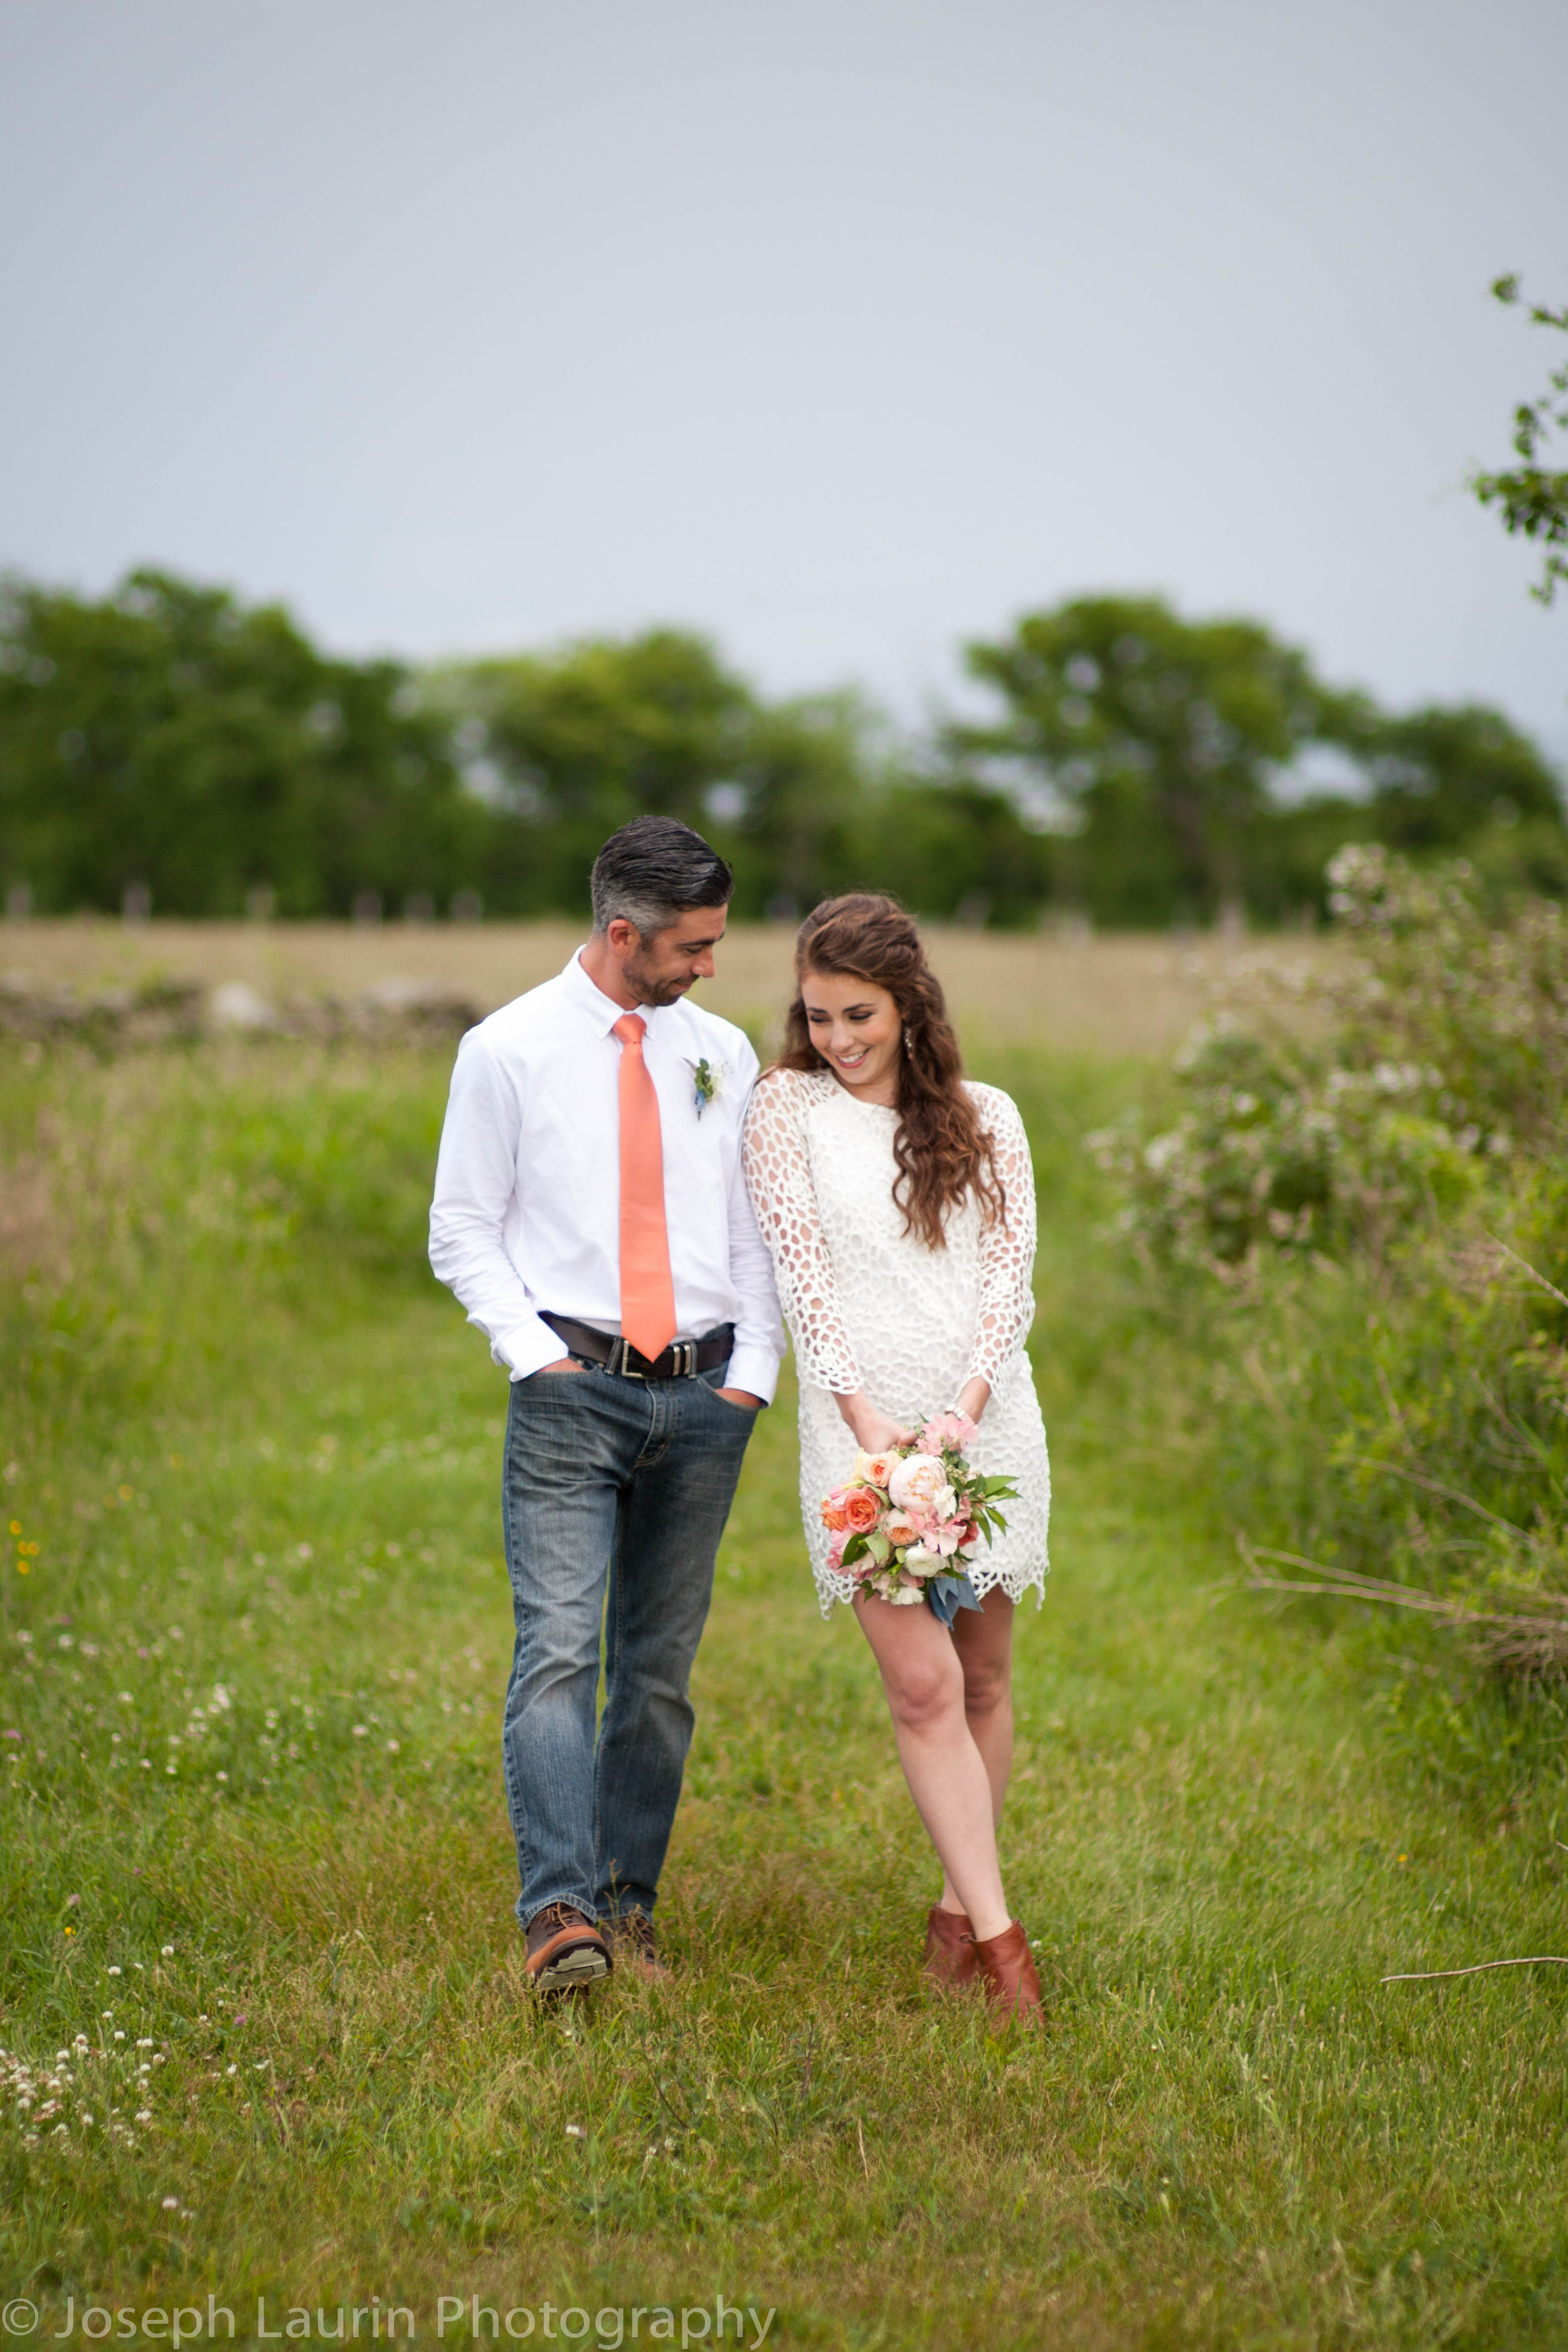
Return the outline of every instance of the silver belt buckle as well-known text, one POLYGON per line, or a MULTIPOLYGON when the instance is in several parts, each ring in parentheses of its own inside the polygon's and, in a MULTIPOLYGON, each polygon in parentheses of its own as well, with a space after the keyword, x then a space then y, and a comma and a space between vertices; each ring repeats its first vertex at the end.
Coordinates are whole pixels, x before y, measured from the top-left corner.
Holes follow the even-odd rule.
POLYGON ((630 1344, 623 1335, 617 1337, 612 1353, 609 1368, 612 1371, 632 1379, 646 1381, 648 1376, 645 1373, 634 1370, 629 1360, 631 1350, 630 1344))

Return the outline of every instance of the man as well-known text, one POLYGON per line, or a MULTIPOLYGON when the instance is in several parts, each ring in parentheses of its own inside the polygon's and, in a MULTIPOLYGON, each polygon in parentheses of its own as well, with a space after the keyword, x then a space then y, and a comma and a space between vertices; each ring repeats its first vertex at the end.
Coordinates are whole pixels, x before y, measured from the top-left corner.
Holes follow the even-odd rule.
POLYGON ((668 818, 640 817, 612 836, 592 868, 593 937, 558 976, 502 1008, 461 1040, 442 1139, 430 1228, 430 1259, 511 1377, 503 1477, 504 1535, 517 1631, 501 1738, 508 1801, 517 1843, 528 1976, 541 1994, 586 1989, 610 1973, 616 1956, 646 1973, 662 1970, 651 1923, 692 1728, 689 1676, 710 1603, 715 1556, 757 1411, 772 1400, 784 1342, 767 1251, 755 1226, 740 1163, 740 1129, 758 1059, 741 1030, 683 1001, 696 980, 711 977, 734 882, 731 869, 693 830, 668 818), (603 1616, 606 1699, 595 1737, 603 1616))

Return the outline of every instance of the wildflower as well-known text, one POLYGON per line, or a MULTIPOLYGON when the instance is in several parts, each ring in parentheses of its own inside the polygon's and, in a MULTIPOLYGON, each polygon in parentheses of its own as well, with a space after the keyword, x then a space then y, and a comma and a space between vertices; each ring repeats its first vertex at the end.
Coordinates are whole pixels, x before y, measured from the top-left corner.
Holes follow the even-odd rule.
POLYGON ((178 2198, 172 2196, 166 2196, 162 2200, 162 2209, 165 2210, 174 2210, 178 2209, 178 2198))
POLYGON ((111 1976, 120 1976, 122 1972, 121 1969, 117 1965, 112 1965, 108 1969, 107 1973, 111 1976))
POLYGON ((395 1738, 391 1738, 385 1743, 387 1751, 391 1753, 400 1752, 400 1742, 395 1738))
POLYGON ((362 1724, 356 1724, 353 1728, 353 1735, 355 1738, 367 1737, 367 1727, 362 1724))
POLYGON ((175 1948, 170 1943, 161 1948, 163 1957, 174 1957, 175 1948))
POLYGON ((226 1770, 219 1769, 216 1775, 216 1780, 219 1782, 226 1782, 229 1777, 226 1770))

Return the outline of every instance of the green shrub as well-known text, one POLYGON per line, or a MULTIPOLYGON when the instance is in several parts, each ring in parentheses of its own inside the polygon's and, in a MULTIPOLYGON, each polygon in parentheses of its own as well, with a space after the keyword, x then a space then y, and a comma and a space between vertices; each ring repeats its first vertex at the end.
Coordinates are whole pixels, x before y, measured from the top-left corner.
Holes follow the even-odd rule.
POLYGON ((1499 916, 1467 866, 1420 876, 1377 848, 1343 851, 1331 870, 1335 907, 1355 946, 1348 966, 1287 1005, 1274 985, 1259 989, 1250 1027, 1233 1017, 1196 1037, 1177 1066, 1186 1108, 1176 1123, 1145 1142, 1130 1124, 1090 1139, 1099 1159, 1123 1180, 1122 1226, 1185 1306, 1209 1368, 1224 1492, 1255 1563, 1268 1551, 1259 1580, 1383 1602, 1460 1632, 1469 1652, 1518 1685, 1568 1676, 1568 1175, 1563 1167, 1568 1056, 1568 929, 1557 907, 1528 902, 1499 916))

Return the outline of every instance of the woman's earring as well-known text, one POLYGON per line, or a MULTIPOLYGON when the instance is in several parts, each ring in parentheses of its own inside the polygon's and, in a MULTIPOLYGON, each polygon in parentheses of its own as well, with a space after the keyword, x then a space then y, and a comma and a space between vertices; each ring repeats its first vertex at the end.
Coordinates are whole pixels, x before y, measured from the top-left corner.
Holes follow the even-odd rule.
POLYGON ((906 1055, 912 1058, 913 1053, 912 1034, 910 1029, 906 1026, 903 1031, 903 1044, 906 1055))

